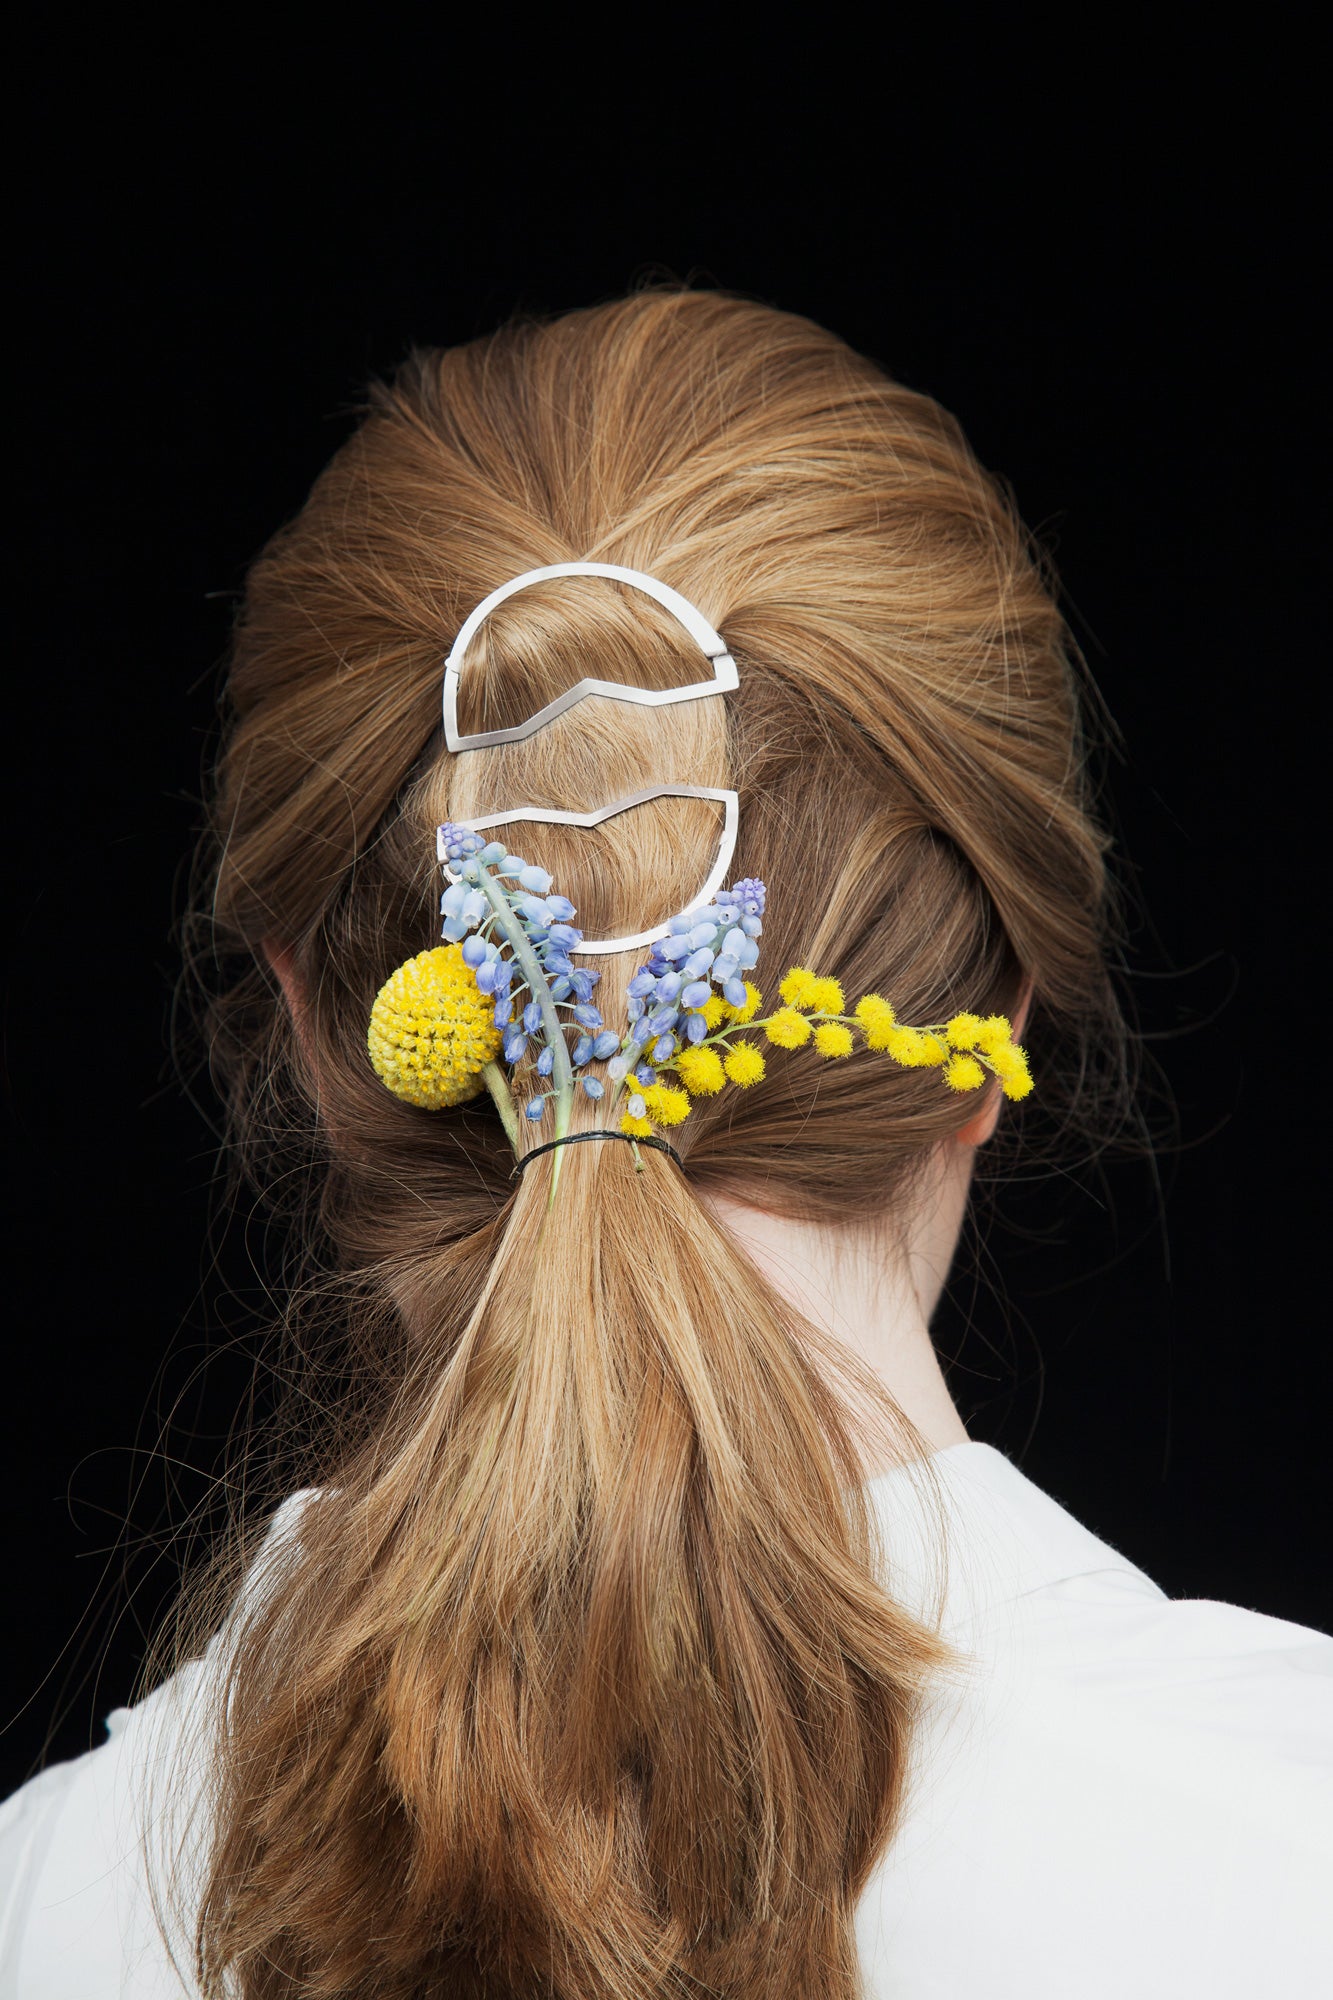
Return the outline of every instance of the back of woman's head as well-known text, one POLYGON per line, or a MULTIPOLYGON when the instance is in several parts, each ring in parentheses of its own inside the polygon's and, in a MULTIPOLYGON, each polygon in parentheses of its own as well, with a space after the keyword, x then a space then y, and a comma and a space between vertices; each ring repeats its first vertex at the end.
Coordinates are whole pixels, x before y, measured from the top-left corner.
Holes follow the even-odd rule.
MULTIPOLYGON (((1088 814, 1076 693, 1058 613, 1012 509, 945 414, 806 321, 716 295, 657 292, 409 360, 254 567, 236 635, 208 895, 211 1048, 240 1156, 261 1180, 291 1172, 293 1134, 318 1191, 311 1240, 338 1290, 341 1405, 325 1416, 297 1555, 250 1621, 233 1665, 201 1955, 206 1979, 255 1995, 853 1995, 852 1909, 898 1815, 913 1707, 948 1650, 883 1588, 858 1443, 816 1337, 743 1260, 700 1197, 714 1194, 841 1230, 904 1211, 935 1150, 976 1113, 932 1072, 793 1052, 761 1088, 700 1099, 674 1137, 684 1164, 615 1144, 566 1148, 549 1218, 550 1154, 512 1181, 513 1151, 487 1097, 438 1113, 396 1102, 369 1067, 365 1023, 385 975, 437 934, 436 823, 523 807, 589 810, 654 786, 735 787, 741 804, 734 872, 767 882, 764 965, 812 964, 917 1021, 1012 1010, 1030 982, 1033 1044, 1046 1108, 1063 1086, 1066 1125, 1094 1122, 1095 1075, 1115 1075, 1122 1029, 1106 973, 1105 842, 1088 814), (575 559, 619 563, 674 585, 723 634, 740 673, 737 691, 651 708, 593 696, 519 741, 449 755, 438 726, 442 661, 469 610, 516 573, 575 559)), ((699 654, 657 604, 611 580, 579 576, 530 587, 495 610, 467 652, 458 705, 464 732, 508 728, 585 676, 656 688, 699 679, 699 654)), ((586 830, 532 825, 521 843, 577 905, 587 936, 641 931, 694 901, 718 850, 718 806, 665 798, 586 830)), ((604 1016, 621 1020, 634 953, 601 960, 604 1016)), ((923 1448, 901 1419, 903 1456, 923 1448)))

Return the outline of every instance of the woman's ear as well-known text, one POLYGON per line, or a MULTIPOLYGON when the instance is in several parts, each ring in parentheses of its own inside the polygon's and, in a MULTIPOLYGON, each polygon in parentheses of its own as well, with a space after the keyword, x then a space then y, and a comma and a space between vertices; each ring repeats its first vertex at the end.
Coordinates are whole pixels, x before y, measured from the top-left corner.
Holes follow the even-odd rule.
POLYGON ((305 1005, 305 988, 296 964, 294 947, 266 937, 262 942, 261 948, 268 964, 281 986, 297 1041, 308 1064, 312 1061, 312 1049, 307 1036, 305 1005))
MULTIPOLYGON (((964 1146, 977 1147, 986 1143, 993 1137, 998 1121, 1003 1100, 1002 1092, 993 1083, 985 1093, 986 1101, 974 1117, 954 1135, 954 1143, 964 1146)), ((1027 975, 1022 984, 1012 1026, 1014 1041, 1020 1041, 1030 1012, 1034 989, 1031 977, 1027 975)))
POLYGON ((281 988, 296 1047, 289 1050, 297 1080, 327 1136, 332 1132, 328 1104, 322 1089, 322 1069, 311 1027, 312 1014, 306 978, 298 965, 295 947, 272 938, 261 940, 262 955, 281 988))
POLYGON ((281 985, 294 1024, 299 1026, 303 995, 295 965, 294 951, 291 946, 266 938, 261 946, 265 959, 281 985))

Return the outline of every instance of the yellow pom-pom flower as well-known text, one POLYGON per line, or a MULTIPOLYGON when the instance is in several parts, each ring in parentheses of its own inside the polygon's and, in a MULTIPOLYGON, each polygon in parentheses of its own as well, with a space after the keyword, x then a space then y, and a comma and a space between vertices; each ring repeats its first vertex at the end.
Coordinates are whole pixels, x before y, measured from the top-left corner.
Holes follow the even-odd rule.
POLYGON ((950 1019, 945 1030, 947 1041, 956 1050, 971 1050, 977 1046, 982 1030, 982 1023, 979 1017, 973 1013, 963 1012, 950 1019))
POLYGON ((844 1011, 845 1003, 842 987, 836 979, 822 976, 813 982, 813 991, 809 1005, 817 1012, 829 1014, 840 1014, 844 1011))
POLYGON ((949 1057, 944 1069, 943 1080, 954 1091, 968 1091, 981 1087, 986 1081, 985 1073, 980 1064, 970 1055, 960 1052, 956 1052, 949 1057))
POLYGON ((781 983, 779 990, 781 998, 789 1007, 810 1007, 814 1005, 814 992, 819 983, 812 971, 802 967, 791 967, 781 983))
POLYGON ((989 1051, 989 1061, 1000 1079, 1004 1095, 1011 1100, 1020 1100, 1031 1092, 1033 1084, 1025 1051, 1019 1046, 1010 1042, 989 1051))
POLYGON ((481 993, 457 943, 426 950, 398 967, 381 988, 371 1010, 367 1048, 376 1073, 395 1097, 425 1109, 441 1109, 469 1100, 484 1088, 481 1072, 501 1051, 502 1036, 494 1021, 494 1000, 481 993))
POLYGON ((765 1032, 769 1040, 776 1045, 785 1048, 796 1048, 809 1040, 812 1032, 812 1025, 805 1015, 788 1006, 775 1013, 765 1025, 765 1032))
POLYGON ((702 1015, 710 1033, 716 1030, 730 1015, 730 1009, 720 995, 711 995, 699 1011, 702 1015))
POLYGON ((854 1012, 870 1049, 884 1051, 890 1047, 889 1037, 896 1024, 896 1017, 893 1007, 879 995, 869 994, 858 1001, 854 1012))
POLYGON ((761 1051, 750 1043, 740 1042, 729 1051, 725 1060, 726 1074, 732 1082, 742 1088, 747 1088, 763 1079, 766 1071, 765 1059, 761 1051))
POLYGON ((974 1046, 987 1053, 1010 1043, 1012 1034, 1010 1019, 1002 1015, 992 1015, 980 1020, 974 1046))
POLYGON ((939 1066, 947 1060, 949 1052, 942 1038, 930 1032, 900 1025, 889 1030, 886 1037, 886 1050, 894 1060, 907 1067, 939 1066))
POLYGON ((635 1138, 645 1138, 651 1136, 653 1131, 652 1122, 647 1116, 636 1116, 627 1111, 621 1117, 620 1131, 627 1136, 635 1138))
POLYGON ((653 1084, 643 1088, 641 1092, 649 1118, 657 1125, 672 1126, 679 1124, 688 1116, 691 1107, 689 1098, 685 1090, 664 1084, 653 1084))
POLYGON ((923 1046, 925 1038, 920 1030, 903 1024, 897 1024, 888 1030, 884 1039, 885 1049, 894 1061, 906 1067, 919 1067, 925 1062, 923 1046))
POLYGON ((814 1034, 815 1047, 824 1058, 842 1058, 850 1056, 853 1050, 853 1036, 846 1026, 836 1023, 825 1023, 816 1027, 814 1034))
POLYGON ((711 1095, 721 1090, 725 1081, 722 1061, 716 1049, 709 1047, 686 1048, 675 1054, 673 1066, 687 1090, 697 1096, 711 1095))
POLYGON ((744 981, 746 1000, 743 1006, 736 1007, 722 1001, 724 1018, 737 1024, 743 1024, 753 1019, 762 1003, 762 994, 750 981, 744 981))

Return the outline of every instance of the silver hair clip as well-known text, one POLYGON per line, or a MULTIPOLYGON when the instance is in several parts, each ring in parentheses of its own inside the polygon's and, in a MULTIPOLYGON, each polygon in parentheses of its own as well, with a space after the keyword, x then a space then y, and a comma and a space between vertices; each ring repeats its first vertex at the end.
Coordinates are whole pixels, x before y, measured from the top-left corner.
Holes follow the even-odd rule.
MULTIPOLYGON (((681 915, 712 903, 727 874, 734 854, 738 827, 739 803, 737 791, 723 788, 684 786, 664 786, 640 791, 610 805, 586 813, 523 808, 457 821, 475 832, 494 829, 517 822, 533 822, 591 828, 627 810, 661 797, 695 798, 716 801, 724 806, 723 825, 716 859, 703 886, 675 915, 681 915)), ((611 955, 635 949, 669 935, 671 918, 652 928, 627 936, 582 941, 571 950, 570 956, 611 955)), ((448 865, 441 840, 437 840, 438 856, 446 876, 452 884, 459 877, 448 865)))
POLYGON ((444 664, 443 719, 447 748, 454 753, 523 740, 590 695, 601 695, 653 708, 737 689, 737 669, 723 639, 684 596, 649 575, 616 565, 596 562, 569 562, 530 570, 504 583, 478 604, 465 621, 444 664), (596 576, 621 581, 650 595, 679 621, 713 665, 713 678, 677 687, 650 689, 592 678, 583 678, 527 720, 515 726, 463 736, 458 733, 457 698, 460 672, 469 643, 488 615, 505 600, 528 585, 570 576, 596 576))

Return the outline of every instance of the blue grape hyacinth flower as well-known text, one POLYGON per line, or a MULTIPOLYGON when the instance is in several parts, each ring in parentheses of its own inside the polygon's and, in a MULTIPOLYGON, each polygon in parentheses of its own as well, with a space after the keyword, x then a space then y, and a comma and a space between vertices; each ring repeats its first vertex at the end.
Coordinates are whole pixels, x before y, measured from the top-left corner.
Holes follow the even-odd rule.
POLYGON ((756 878, 744 878, 729 889, 720 890, 713 903, 672 918, 666 936, 654 943, 646 963, 635 972, 628 986, 631 1033, 625 1046, 643 1047, 652 1042, 652 1060, 664 1064, 681 1044, 698 1045, 708 1033, 703 1011, 716 987, 730 1006, 743 1007, 746 1001, 745 974, 757 965, 766 893, 764 884, 756 878))

